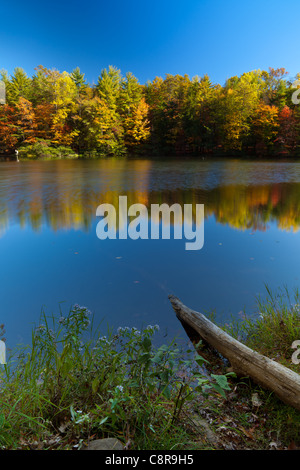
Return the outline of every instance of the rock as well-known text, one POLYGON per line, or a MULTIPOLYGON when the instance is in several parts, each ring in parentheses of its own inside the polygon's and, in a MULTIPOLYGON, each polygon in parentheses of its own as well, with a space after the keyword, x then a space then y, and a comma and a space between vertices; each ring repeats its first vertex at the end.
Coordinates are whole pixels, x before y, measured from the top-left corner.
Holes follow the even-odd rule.
POLYGON ((124 450, 124 446, 123 445, 118 439, 114 438, 106 438, 102 439, 97 439, 89 442, 89 444, 82 450, 124 450))
POLYGON ((213 446, 218 447, 220 443, 219 444, 219 439, 208 424, 207 420, 203 419, 199 416, 199 415, 195 414, 191 417, 192 424, 193 423, 196 428, 201 428, 204 432, 206 438, 213 446))
POLYGON ((263 403, 260 398, 259 399, 258 393, 253 393, 251 399, 253 406, 260 407, 263 403))

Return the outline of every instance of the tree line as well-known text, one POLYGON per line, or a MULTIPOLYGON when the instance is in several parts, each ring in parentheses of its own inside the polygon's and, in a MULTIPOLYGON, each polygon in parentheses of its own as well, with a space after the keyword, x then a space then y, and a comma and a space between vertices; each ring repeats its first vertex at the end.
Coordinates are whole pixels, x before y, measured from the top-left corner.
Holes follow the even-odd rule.
POLYGON ((5 84, 6 100, 0 107, 0 152, 12 152, 17 148, 27 157, 37 157, 58 149, 66 154, 74 152, 86 156, 139 154, 156 155, 200 155, 207 154, 230 155, 234 154, 257 155, 298 155, 300 151, 300 108, 293 96, 297 90, 294 81, 289 80, 284 68, 251 71, 228 79, 223 86, 213 83, 207 75, 190 79, 188 75, 167 75, 163 78, 159 77, 142 85, 130 71, 124 77, 119 70, 112 66, 102 70, 95 85, 89 85, 78 67, 70 73, 49 69, 39 65, 32 77, 28 77, 23 68, 16 68, 10 77, 6 71, 1 70, 0 79, 5 84))

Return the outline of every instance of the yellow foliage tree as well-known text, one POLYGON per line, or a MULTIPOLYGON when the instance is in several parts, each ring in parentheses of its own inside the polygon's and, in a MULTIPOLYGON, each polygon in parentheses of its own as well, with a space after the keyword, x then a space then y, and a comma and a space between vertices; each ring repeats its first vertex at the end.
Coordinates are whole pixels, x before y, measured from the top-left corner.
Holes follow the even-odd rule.
POLYGON ((130 115, 126 117, 124 122, 125 138, 125 144, 128 146, 133 146, 136 144, 146 141, 150 134, 150 122, 148 118, 149 107, 146 102, 143 97, 130 115))

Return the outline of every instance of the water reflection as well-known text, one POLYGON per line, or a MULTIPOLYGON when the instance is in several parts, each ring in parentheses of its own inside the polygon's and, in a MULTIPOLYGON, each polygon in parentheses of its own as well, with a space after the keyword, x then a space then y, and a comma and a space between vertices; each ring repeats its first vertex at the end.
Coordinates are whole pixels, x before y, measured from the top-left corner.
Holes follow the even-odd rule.
POLYGON ((266 282, 272 289, 285 284, 292 287, 299 285, 299 237, 289 232, 300 230, 300 162, 274 162, 166 160, 129 160, 109 159, 97 161, 7 162, 0 164, 0 276, 1 294, 0 321, 5 324, 10 342, 27 342, 32 324, 37 322, 42 307, 48 313, 57 314, 59 305, 66 310, 74 303, 85 305, 96 314, 96 324, 104 318, 112 326, 133 326, 140 328, 148 324, 158 324, 171 335, 183 334, 168 300, 169 293, 176 295, 193 308, 206 312, 215 311, 222 320, 232 314, 239 318, 239 312, 245 308, 255 310, 255 296, 264 293, 266 282), (108 240, 100 242, 96 235, 96 209, 102 202, 118 206, 119 195, 127 195, 129 205, 140 202, 148 207, 153 204, 204 204, 206 221, 204 225, 205 239, 203 250, 185 251, 184 240, 108 240))
POLYGON ((36 232, 46 225, 55 231, 73 229, 89 231, 96 216, 96 209, 99 204, 108 203, 118 207, 118 199, 120 195, 127 195, 129 205, 140 202, 145 205, 166 203, 170 205, 177 203, 183 207, 184 204, 205 204, 205 217, 213 216, 217 222, 239 230, 249 229, 263 231, 267 230, 269 223, 275 223, 279 229, 297 231, 300 225, 300 165, 296 163, 278 163, 276 169, 268 163, 222 162, 174 162, 173 166, 168 162, 158 162, 146 160, 135 160, 131 161, 110 159, 96 162, 77 162, 71 161, 22 163, 18 165, 11 163, 0 165, 0 233, 4 234, 10 226, 16 224, 23 228, 30 226, 36 232))

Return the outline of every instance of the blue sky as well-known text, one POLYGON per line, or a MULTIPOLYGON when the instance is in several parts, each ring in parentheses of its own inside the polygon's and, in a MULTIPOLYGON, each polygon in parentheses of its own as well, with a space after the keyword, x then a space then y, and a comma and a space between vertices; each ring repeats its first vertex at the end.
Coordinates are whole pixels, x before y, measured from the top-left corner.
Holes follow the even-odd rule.
POLYGON ((276 0, 153 0, 149 1, 125 0, 104 1, 100 0, 70 1, 0 0, 0 67, 11 73, 16 66, 21 66, 31 77, 36 66, 40 65, 70 72, 78 65, 90 83, 96 82, 101 70, 109 65, 119 67, 124 75, 129 70, 143 83, 158 76, 164 77, 166 73, 194 76, 208 74, 213 82, 223 84, 227 78, 250 70, 283 67, 294 77, 300 70, 298 40, 300 13, 300 0, 288 0, 284 2, 276 0))

